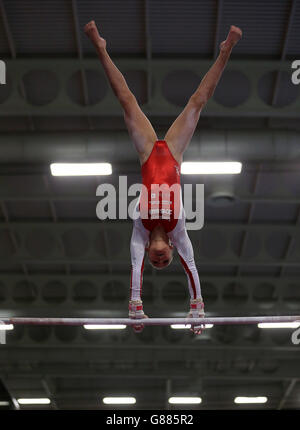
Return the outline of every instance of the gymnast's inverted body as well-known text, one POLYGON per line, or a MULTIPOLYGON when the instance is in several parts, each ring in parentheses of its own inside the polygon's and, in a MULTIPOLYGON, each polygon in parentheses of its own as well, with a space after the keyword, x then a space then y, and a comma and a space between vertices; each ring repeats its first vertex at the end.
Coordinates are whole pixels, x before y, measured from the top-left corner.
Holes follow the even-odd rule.
MULTIPOLYGON (((151 265, 157 269, 162 269, 171 263, 175 246, 187 276, 190 295, 190 308, 188 318, 204 318, 204 305, 201 293, 200 281, 195 263, 192 245, 186 230, 184 212, 182 205, 180 186, 180 168, 184 152, 188 146, 196 128, 202 110, 213 93, 228 61, 234 45, 240 40, 242 33, 238 27, 232 26, 225 41, 220 44, 220 51, 216 60, 200 83, 197 89, 191 96, 186 106, 170 127, 163 140, 159 140, 150 122, 141 109, 136 98, 129 88, 122 74, 112 61, 106 49, 106 40, 100 36, 95 21, 90 21, 83 30, 93 43, 111 86, 122 107, 125 121, 128 131, 137 151, 141 166, 143 189, 148 190, 148 196, 141 196, 138 206, 139 216, 134 220, 130 248, 132 262, 129 308, 129 318, 140 320, 147 317, 144 313, 141 295, 145 253, 147 253, 151 265), (153 192, 152 184, 160 185, 165 184, 169 186, 178 185, 168 200, 164 201, 161 193, 153 192), (143 202, 149 204, 143 212, 143 202)), ((191 330, 196 334, 201 334, 203 327, 191 324, 191 330)), ((143 324, 132 326, 137 333, 143 329, 143 324)))

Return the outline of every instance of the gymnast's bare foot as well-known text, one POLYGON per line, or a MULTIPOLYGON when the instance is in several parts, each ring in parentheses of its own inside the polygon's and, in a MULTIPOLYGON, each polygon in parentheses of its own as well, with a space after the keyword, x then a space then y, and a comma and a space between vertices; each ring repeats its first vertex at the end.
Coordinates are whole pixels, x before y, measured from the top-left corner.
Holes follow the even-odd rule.
POLYGON ((96 25, 95 22, 96 21, 90 21, 89 23, 85 25, 84 30, 84 31, 89 38, 96 47, 102 49, 106 49, 106 40, 100 36, 96 25))
POLYGON ((241 29, 235 26, 231 26, 230 30, 227 37, 225 41, 223 41, 220 45, 220 49, 222 52, 230 50, 228 51, 230 51, 241 38, 242 37, 242 33, 241 29))

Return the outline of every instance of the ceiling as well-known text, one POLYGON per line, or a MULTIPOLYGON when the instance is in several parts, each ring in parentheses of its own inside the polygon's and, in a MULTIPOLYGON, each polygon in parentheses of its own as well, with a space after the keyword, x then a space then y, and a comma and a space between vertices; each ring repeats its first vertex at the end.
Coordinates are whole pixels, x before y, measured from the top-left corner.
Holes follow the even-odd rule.
MULTIPOLYGON (((94 18, 108 43, 108 51, 124 73, 130 87, 161 138, 184 105, 216 55, 219 43, 224 39, 231 23, 243 28, 244 37, 233 53, 231 63, 214 96, 203 113, 185 160, 235 159, 243 162, 242 174, 229 176, 182 176, 182 183, 205 184, 205 225, 203 229, 189 232, 193 245, 208 316, 239 316, 300 314, 300 163, 299 124, 300 100, 298 88, 290 82, 291 61, 299 58, 300 26, 300 1, 279 0, 159 1, 68 1, 0 0, 0 57, 7 63, 7 85, 0 85, 0 308, 2 316, 126 317, 130 274, 129 244, 132 226, 130 220, 100 220, 96 218, 97 185, 107 182, 118 185, 119 175, 127 175, 129 185, 140 181, 138 162, 124 124, 122 110, 116 101, 93 50, 82 30, 85 23, 94 18), (49 162, 62 161, 111 161, 114 175, 108 177, 62 178, 50 176, 49 162)), ((6 345, 0 345, 0 401, 8 401, 6 408, 18 408, 16 399, 26 397, 50 397, 51 404, 41 408, 60 409, 101 409, 103 396, 128 394, 137 397, 136 409, 165 409, 169 395, 199 395, 202 399, 201 409, 237 409, 232 399, 239 395, 266 395, 269 400, 262 408, 300 408, 300 349, 291 342, 291 330, 264 330, 254 326, 216 326, 197 337, 188 332, 167 327, 147 327, 139 336, 130 330, 90 332, 81 327, 17 327, 7 333, 6 345)), ((184 317, 188 308, 188 292, 184 273, 176 256, 173 265, 158 273, 147 263, 145 267, 143 295, 145 311, 153 317, 184 317)))

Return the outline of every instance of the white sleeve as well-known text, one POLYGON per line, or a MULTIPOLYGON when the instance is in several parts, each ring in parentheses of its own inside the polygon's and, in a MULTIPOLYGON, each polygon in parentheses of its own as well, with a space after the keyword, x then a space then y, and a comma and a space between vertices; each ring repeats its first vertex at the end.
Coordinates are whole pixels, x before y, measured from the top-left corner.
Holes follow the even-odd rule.
POLYGON ((143 276, 145 249, 147 243, 149 239, 149 233, 143 226, 140 219, 136 219, 133 224, 133 229, 132 233, 130 246, 131 258, 131 272, 130 295, 130 300, 141 300, 141 295, 143 276))
POLYGON ((173 231, 168 234, 171 241, 177 249, 180 259, 187 276, 190 295, 192 300, 197 299, 202 299, 201 293, 201 289, 199 277, 196 265, 194 259, 194 254, 192 244, 186 230, 184 222, 179 224, 183 227, 179 229, 175 227, 173 231))

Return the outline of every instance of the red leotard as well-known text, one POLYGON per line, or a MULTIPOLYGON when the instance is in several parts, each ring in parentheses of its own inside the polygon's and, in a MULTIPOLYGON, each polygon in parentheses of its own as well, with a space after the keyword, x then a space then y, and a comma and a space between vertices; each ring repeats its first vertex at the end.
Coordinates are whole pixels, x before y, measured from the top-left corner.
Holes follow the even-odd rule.
POLYGON ((145 187, 141 194, 140 207, 142 223, 147 230, 152 231, 158 224, 162 225, 164 229, 167 233, 173 230, 177 223, 175 204, 180 206, 180 166, 172 154, 165 140, 157 140, 154 144, 150 155, 146 161, 142 166, 141 170, 142 176, 142 182, 145 187), (169 187, 176 184, 171 192, 167 193, 161 192, 155 192, 154 184, 160 185, 165 184, 169 187), (148 213, 148 220, 142 214, 143 207, 145 207, 145 213, 148 213), (175 200, 175 193, 178 198, 175 200), (148 194, 145 195, 146 188, 148 194), (148 201, 148 207, 145 205, 148 201))

